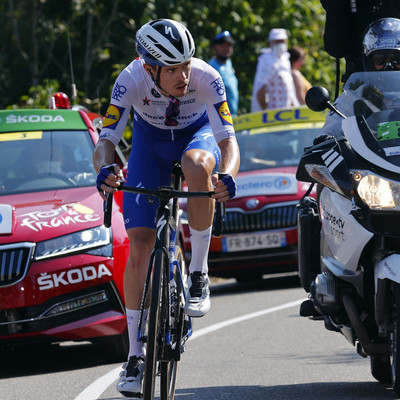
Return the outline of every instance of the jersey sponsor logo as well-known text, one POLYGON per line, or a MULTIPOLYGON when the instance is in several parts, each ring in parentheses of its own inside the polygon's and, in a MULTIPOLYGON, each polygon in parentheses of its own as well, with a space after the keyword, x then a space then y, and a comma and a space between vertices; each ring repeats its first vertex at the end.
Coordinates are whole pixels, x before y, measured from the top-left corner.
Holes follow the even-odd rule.
POLYGON ((227 101, 223 101, 223 102, 215 104, 214 105, 218 113, 223 124, 224 125, 233 125, 233 122, 231 114, 228 106, 227 101))
POLYGON ((150 99, 147 98, 147 95, 143 100, 142 98, 143 104, 144 105, 150 106, 150 99))
POLYGON ((152 95, 157 98, 160 98, 161 96, 161 95, 156 89, 152 88, 151 91, 152 95))
POLYGON ((181 105, 186 104, 192 104, 196 102, 196 99, 191 99, 187 100, 181 101, 180 102, 181 105))
POLYGON ((215 79, 211 84, 216 91, 219 96, 221 96, 225 94, 225 87, 222 78, 218 77, 220 78, 215 79))
POLYGON ((126 87, 117 83, 115 83, 112 94, 112 98, 117 101, 119 101, 125 93, 126 93, 127 89, 126 87))
POLYGON ((119 107, 114 105, 110 105, 106 113, 104 121, 103 126, 109 129, 115 130, 123 113, 125 109, 126 108, 119 107))

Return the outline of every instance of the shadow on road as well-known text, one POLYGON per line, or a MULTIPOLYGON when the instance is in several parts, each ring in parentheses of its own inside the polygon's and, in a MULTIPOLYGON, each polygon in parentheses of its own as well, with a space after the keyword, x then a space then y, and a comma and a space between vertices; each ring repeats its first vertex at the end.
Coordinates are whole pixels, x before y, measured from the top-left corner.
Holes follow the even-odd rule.
POLYGON ((14 350, 10 349, 6 350, 0 352, 0 380, 7 378, 36 375, 59 372, 60 371, 77 370, 106 364, 99 347, 90 343, 74 344, 68 342, 64 345, 60 346, 36 346, 19 348, 14 350))
POLYGON ((176 398, 180 400, 209 400, 210 398, 221 400, 240 400, 244 399, 249 400, 271 399, 276 400, 307 400, 311 399, 316 400, 320 400, 373 399, 396 399, 394 392, 386 386, 375 382, 371 383, 359 382, 346 383, 342 382, 319 382, 321 383, 298 384, 279 385, 270 387, 255 386, 245 386, 223 387, 201 388, 178 390, 176 398))
MULTIPOLYGON (((257 400, 271 399, 276 400, 339 400, 354 400, 361 399, 366 400, 393 399, 397 398, 391 388, 378 383, 354 382, 350 383, 338 382, 321 382, 317 383, 280 385, 271 387, 263 386, 230 386, 210 387, 187 389, 177 389, 175 397, 176 400, 257 400)), ((109 397, 102 400, 119 400, 124 399, 123 397, 109 397)))
MULTIPOLYGON (((107 363, 102 355, 102 351, 100 347, 87 342, 79 344, 69 342, 60 346, 56 345, 48 346, 36 345, 26 346, 14 349, 8 349, 0 352, 0 380, 15 377, 30 376, 51 373, 62 371, 76 370, 103 365, 107 363)), ((214 281, 211 286, 212 296, 220 296, 244 293, 249 292, 281 289, 299 287, 298 275, 289 275, 283 276, 271 276, 252 282, 242 283, 238 283, 233 279, 219 279, 214 281)), ((184 393, 179 395, 179 399, 188 399, 193 397, 187 397, 184 393)), ((215 397, 215 399, 223 399, 226 397, 215 397)))
POLYGON ((289 274, 275 275, 268 275, 261 279, 254 281, 243 283, 239 283, 234 279, 221 279, 211 280, 212 283, 210 289, 212 296, 216 296, 231 295, 236 293, 241 294, 239 293, 262 291, 280 290, 285 289, 300 287, 300 281, 297 273, 287 273, 289 274))

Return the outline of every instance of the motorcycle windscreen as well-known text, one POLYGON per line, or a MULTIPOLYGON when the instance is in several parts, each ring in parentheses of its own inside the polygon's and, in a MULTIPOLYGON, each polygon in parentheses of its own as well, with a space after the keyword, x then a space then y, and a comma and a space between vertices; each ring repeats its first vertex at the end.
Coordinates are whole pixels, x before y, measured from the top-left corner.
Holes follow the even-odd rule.
POLYGON ((400 71, 383 71, 378 72, 361 72, 353 74, 345 84, 341 105, 348 110, 346 116, 355 115, 355 119, 349 118, 343 122, 344 133, 352 146, 361 156, 371 161, 371 153, 375 153, 373 158, 380 158, 377 164, 386 169, 400 172, 400 71), (350 109, 351 102, 353 110, 350 109))

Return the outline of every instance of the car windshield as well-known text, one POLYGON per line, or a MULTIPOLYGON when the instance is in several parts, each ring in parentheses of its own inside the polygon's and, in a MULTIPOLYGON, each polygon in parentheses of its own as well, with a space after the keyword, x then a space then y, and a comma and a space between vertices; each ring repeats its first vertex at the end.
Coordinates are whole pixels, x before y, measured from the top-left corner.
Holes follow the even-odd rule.
POLYGON ((268 168, 272 168, 290 166, 297 166, 305 147, 312 145, 313 139, 318 135, 323 123, 309 123, 295 124, 288 126, 259 128, 240 131, 236 133, 240 151, 241 160, 240 171, 243 172, 268 168))
POLYGON ((94 186, 96 177, 92 161, 92 157, 94 146, 93 142, 88 131, 37 131, 35 132, 13 132, 0 134, 0 158, 2 162, 2 167, 0 171, 0 195, 32 192, 88 186, 94 186))

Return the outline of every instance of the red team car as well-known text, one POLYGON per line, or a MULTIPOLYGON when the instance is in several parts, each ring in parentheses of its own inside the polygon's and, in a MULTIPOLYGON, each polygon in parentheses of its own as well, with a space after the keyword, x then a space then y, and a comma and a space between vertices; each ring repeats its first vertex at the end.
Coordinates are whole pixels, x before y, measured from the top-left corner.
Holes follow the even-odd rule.
MULTIPOLYGON (((95 187, 96 174, 92 164, 92 156, 98 133, 93 124, 90 114, 82 110, 65 109, 31 110, 12 110, 0 111, 0 159, 2 163, 0 174, 0 347, 40 343, 89 340, 102 345, 105 355, 111 360, 125 358, 127 353, 127 338, 122 286, 123 272, 128 254, 129 243, 125 232, 121 210, 121 192, 114 196, 113 227, 108 229, 103 226, 103 203, 95 187)), ((121 151, 115 155, 118 162, 122 167, 125 161, 121 151)))
MULTIPOLYGON (((237 186, 237 196, 226 203, 226 217, 221 237, 212 237, 208 262, 210 275, 218 277, 232 277, 240 281, 260 279, 264 274, 297 271, 297 212, 296 205, 310 185, 295 181, 295 175, 299 159, 305 147, 310 145, 322 126, 325 119, 325 114, 313 112, 304 106, 300 108, 268 110, 268 111, 242 115, 234 119, 236 134, 240 149, 241 163, 239 172, 236 178, 237 186)), ((190 244, 186 233, 186 248, 190 244)))

